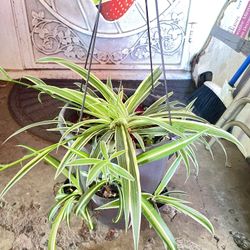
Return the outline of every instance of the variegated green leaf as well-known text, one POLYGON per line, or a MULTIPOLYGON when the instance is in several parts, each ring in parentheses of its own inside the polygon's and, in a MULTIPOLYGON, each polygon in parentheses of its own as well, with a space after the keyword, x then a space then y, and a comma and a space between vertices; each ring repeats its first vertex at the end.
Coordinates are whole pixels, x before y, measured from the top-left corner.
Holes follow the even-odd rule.
POLYGON ((34 167, 46 157, 54 148, 47 148, 47 149, 43 151, 36 156, 21 168, 18 172, 8 183, 0 194, 0 199, 2 199, 4 195, 8 192, 9 189, 13 186, 24 176, 34 167))
POLYGON ((122 218, 123 212, 123 202, 121 200, 123 196, 122 193, 122 187, 121 187, 118 185, 116 185, 118 189, 119 197, 119 202, 120 200, 119 205, 119 207, 118 212, 116 218, 115 217, 112 221, 115 223, 116 223, 122 218))
POLYGON ((6 71, 1 67, 0 68, 0 80, 3 81, 12 81, 12 79, 6 71))
POLYGON ((161 201, 165 200, 165 204, 167 204, 175 208, 179 211, 185 214, 190 217, 196 221, 204 227, 212 234, 214 233, 214 229, 212 224, 211 223, 204 215, 192 208, 186 205, 181 202, 176 201, 172 200, 168 197, 164 196, 165 197, 156 197, 155 200, 157 201, 161 199, 161 201))
POLYGON ((108 150, 107 146, 104 141, 101 141, 100 146, 101 151, 103 156, 105 160, 108 160, 109 156, 108 154, 108 150))
POLYGON ((101 206, 98 207, 94 210, 102 210, 115 209, 119 208, 120 204, 120 199, 116 199, 111 201, 107 203, 106 203, 101 206))
POLYGON ((152 118, 145 116, 136 116, 133 121, 133 116, 131 119, 129 123, 129 127, 133 129, 135 127, 142 127, 153 126, 155 125, 160 127, 164 129, 168 132, 178 136, 183 137, 183 133, 179 130, 175 128, 161 119, 162 118, 152 118))
MULTIPOLYGON (((134 94, 126 101, 127 111, 128 109, 129 114, 133 113, 138 106, 148 97, 152 88, 152 83, 151 72, 143 81, 136 90, 134 94)), ((160 77, 162 72, 161 72, 160 68, 156 68, 153 72, 153 84, 155 88, 158 85, 158 81, 160 77)))
POLYGON ((79 166, 92 165, 97 164, 102 162, 102 160, 101 159, 91 158, 86 158, 82 159, 78 159, 70 161, 67 164, 67 166, 79 166))
POLYGON ((114 173, 115 173, 122 178, 124 178, 128 180, 133 181, 135 180, 133 176, 125 169, 114 163, 110 163, 108 167, 109 167, 109 171, 110 170, 114 173))
POLYGON ((186 168, 186 171, 187 175, 186 180, 189 178, 191 170, 190 164, 189 160, 188 155, 185 148, 184 148, 180 150, 179 151, 179 152, 183 160, 184 164, 186 168))
MULTIPOLYGON (((74 72, 78 74, 85 80, 87 80, 88 71, 80 66, 74 63, 69 61, 62 58, 52 57, 46 57, 39 59, 38 62, 43 63, 56 63, 70 69, 74 72)), ((104 97, 107 100, 113 99, 115 102, 116 94, 112 91, 101 81, 95 76, 91 73, 90 75, 89 84, 100 92, 104 97)))
POLYGON ((177 250, 177 246, 174 238, 171 232, 162 218, 159 214, 155 209, 151 203, 144 197, 142 197, 142 211, 144 216, 149 222, 159 236, 168 247, 169 250, 177 250))
MULTIPOLYGON (((122 129, 120 126, 117 126, 115 132, 115 136, 116 150, 121 151, 125 151, 125 154, 123 154, 118 157, 117 156, 118 164, 118 165, 122 167, 128 171, 129 173, 130 168, 129 164, 126 163, 130 161, 129 160, 127 153, 128 147, 125 139, 125 142, 124 139, 122 129)), ((125 229, 127 232, 129 222, 130 210, 130 192, 131 188, 130 181, 126 180, 127 179, 122 179, 121 181, 123 188, 123 196, 121 202, 123 202, 124 214, 125 225, 125 229)))
POLYGON ((76 209, 76 214, 78 214, 81 212, 79 211, 84 211, 87 206, 89 202, 97 191, 106 183, 106 180, 104 180, 97 183, 89 188, 81 197, 78 203, 78 205, 76 209))
POLYGON ((52 125, 53 124, 57 125, 58 123, 58 121, 56 120, 48 120, 44 121, 33 123, 24 127, 22 127, 22 128, 18 130, 6 139, 3 143, 7 142, 8 140, 17 135, 29 129, 40 126, 52 125))
POLYGON ((90 169, 87 176, 87 185, 89 185, 96 179, 97 179, 102 170, 107 164, 105 161, 101 161, 97 163, 97 164, 90 168, 90 169))
POLYGON ((140 177, 139 170, 137 162, 135 149, 131 138, 126 128, 122 126, 122 131, 121 129, 123 139, 126 144, 125 148, 127 156, 126 159, 128 160, 126 164, 129 164, 129 173, 133 176, 135 180, 134 181, 130 181, 130 185, 131 187, 129 195, 130 203, 130 216, 132 228, 134 244, 134 250, 138 250, 139 242, 140 231, 141 221, 141 192, 140 177))
POLYGON ((181 162, 181 156, 179 155, 174 161, 168 169, 165 175, 162 179, 154 194, 156 195, 161 194, 172 178, 177 170, 181 162))
MULTIPOLYGON (((44 159, 46 162, 57 170, 59 166, 60 162, 58 159, 53 156, 49 155, 46 155, 44 159)), ((77 187, 78 190, 81 190, 80 186, 75 177, 71 174, 70 174, 68 170, 64 169, 62 172, 63 175, 73 183, 75 187, 77 187)), ((37 155, 42 151, 38 150, 37 150, 31 147, 26 146, 22 146, 25 148, 32 152, 33 152, 34 155, 37 155)))
MULTIPOLYGON (((158 111, 159 106, 165 102, 167 98, 166 97, 165 95, 161 97, 148 107, 143 114, 143 115, 147 115, 145 116, 152 114, 159 112, 158 111)), ((173 94, 173 92, 172 92, 168 94, 168 98, 170 98, 173 94)))
POLYGON ((68 206, 71 202, 71 199, 70 199, 66 201, 63 206, 60 210, 53 223, 52 222, 52 226, 49 237, 48 248, 50 250, 56 250, 56 237, 58 229, 62 221, 66 210, 68 206))
POLYGON ((202 135, 206 130, 205 131, 198 133, 192 136, 186 137, 188 138, 178 139, 173 141, 169 143, 164 144, 158 147, 152 149, 137 156, 137 160, 140 165, 157 160, 161 159, 174 153, 184 148, 188 145, 192 143, 202 135))
POLYGON ((67 195, 62 199, 55 204, 50 210, 48 216, 49 221, 52 222, 55 220, 56 216, 58 213, 60 209, 67 200, 75 196, 75 193, 73 193, 68 195, 67 195))
POLYGON ((125 152, 125 150, 121 150, 121 151, 114 152, 110 157, 111 160, 116 158, 124 154, 125 152))
MULTIPOLYGON (((81 136, 76 139, 71 146, 71 148, 73 148, 76 150, 81 150, 93 137, 97 135, 105 129, 106 125, 97 125, 91 127, 82 133, 81 136)), ((69 161, 71 160, 74 155, 74 154, 72 151, 68 150, 61 161, 58 169, 56 173, 56 177, 59 175, 66 166, 69 161)))
MULTIPOLYGON (((230 141, 235 144, 244 152, 245 149, 244 148, 240 142, 231 134, 224 130, 213 125, 207 123, 203 123, 194 121, 181 120, 177 119, 172 119, 172 123, 174 127, 177 127, 181 129, 181 130, 185 130, 193 132, 200 132, 206 130, 206 134, 210 136, 226 139, 226 140, 230 141)), ((168 120, 165 121, 168 122, 168 120)))
POLYGON ((146 150, 145 145, 143 139, 138 133, 134 132, 132 134, 135 138, 143 151, 145 152, 146 150))

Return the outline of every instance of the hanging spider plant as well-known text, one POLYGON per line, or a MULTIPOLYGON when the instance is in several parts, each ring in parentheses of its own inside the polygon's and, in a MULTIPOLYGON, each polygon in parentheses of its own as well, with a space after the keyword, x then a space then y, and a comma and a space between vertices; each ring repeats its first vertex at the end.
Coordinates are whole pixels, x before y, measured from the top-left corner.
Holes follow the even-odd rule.
MULTIPOLYGON (((138 249, 142 213, 146 218, 168 249, 177 249, 175 240, 167 225, 156 208, 155 204, 166 204, 191 217, 213 234, 214 230, 212 225, 205 216, 188 206, 188 202, 178 198, 174 192, 167 192, 165 188, 183 162, 189 177, 192 164, 198 173, 198 164, 193 145, 197 142, 207 145, 205 137, 222 138, 242 147, 235 137, 229 133, 208 123, 191 112, 191 105, 186 107, 170 102, 172 120, 170 125, 169 114, 166 110, 165 97, 161 97, 143 110, 138 111, 138 107, 143 103, 150 94, 152 82, 154 87, 158 86, 161 70, 157 67, 152 74, 153 82, 150 75, 144 80, 130 97, 126 97, 122 88, 115 92, 109 79, 106 84, 91 73, 89 83, 94 91, 88 91, 84 105, 84 119, 74 123, 65 120, 61 139, 56 143, 41 149, 36 149, 23 145, 30 152, 14 162, 0 165, 0 172, 22 163, 22 167, 1 192, 0 199, 26 174, 40 162, 45 161, 56 170, 55 178, 63 174, 69 181, 60 188, 56 197, 56 202, 48 215, 52 225, 49 241, 49 249, 56 249, 56 236, 60 223, 65 219, 69 225, 71 215, 75 214, 84 220, 91 230, 93 226, 88 205, 93 197, 105 186, 116 186, 116 194, 104 204, 96 209, 102 210, 117 208, 117 215, 113 222, 123 219, 126 231, 131 225, 134 239, 134 250, 138 249), (148 164, 174 154, 174 158, 159 184, 152 193, 145 193, 141 186, 139 169, 148 164), (66 152, 60 160, 51 155, 59 148, 65 148, 66 152), (153 148, 146 144, 149 138, 153 144, 157 142, 153 148), (80 183, 83 175, 86 183, 80 183), (81 166, 87 166, 86 170, 81 170, 81 166), (87 145, 91 145, 90 150, 86 150, 87 145)), ((20 84, 47 94, 70 105, 71 109, 80 112, 83 104, 83 92, 67 88, 62 88, 48 85, 40 79, 30 76, 23 77, 31 83, 14 80, 1 68, 2 77, 6 82, 20 84)), ((69 69, 76 73, 85 81, 89 73, 84 68, 64 59, 48 57, 39 60, 40 63, 56 63, 69 69)), ((14 133, 11 137, 32 127, 42 125, 55 124, 55 130, 59 122, 58 117, 53 120, 36 123, 25 127, 14 133)))

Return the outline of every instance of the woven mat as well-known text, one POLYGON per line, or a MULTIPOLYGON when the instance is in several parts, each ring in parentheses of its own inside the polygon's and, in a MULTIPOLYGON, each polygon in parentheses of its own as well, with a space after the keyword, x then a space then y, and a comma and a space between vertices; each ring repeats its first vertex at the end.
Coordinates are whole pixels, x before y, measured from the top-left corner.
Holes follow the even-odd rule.
MULTIPOLYGON (((15 85, 12 89, 10 93, 8 105, 11 114, 17 123, 22 127, 31 124, 35 122, 53 119, 59 114, 60 108, 64 105, 63 102, 57 100, 45 94, 40 95, 41 104, 38 99, 38 92, 35 90, 15 85)), ((41 138, 51 142, 57 142, 60 137, 60 132, 54 132, 45 130, 50 127, 55 127, 53 126, 41 126, 30 129, 29 132, 41 138)), ((53 85, 65 87, 69 87, 74 86, 71 82, 58 82, 54 83, 53 81, 53 85)), ((46 81, 48 84, 52 84, 50 82, 46 81)))

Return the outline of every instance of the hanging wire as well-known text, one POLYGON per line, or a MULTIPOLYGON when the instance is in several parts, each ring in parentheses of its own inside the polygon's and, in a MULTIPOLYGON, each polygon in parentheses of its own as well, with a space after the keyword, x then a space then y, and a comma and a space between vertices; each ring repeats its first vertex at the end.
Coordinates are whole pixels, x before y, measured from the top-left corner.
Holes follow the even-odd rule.
MULTIPOLYGON (((82 105, 79 118, 79 122, 81 121, 83 117, 83 113, 85 108, 84 104, 86 99, 87 91, 89 85, 89 81, 91 69, 93 58, 94 51, 97 34, 98 27, 100 15, 101 10, 102 0, 99 1, 98 9, 96 17, 96 19, 92 35, 89 48, 88 51, 87 59, 85 63, 85 68, 87 67, 88 59, 90 54, 90 60, 87 74, 86 83, 86 84, 83 97, 82 105)), ((82 85, 81 88, 82 90, 82 85)))
POLYGON ((151 78, 151 83, 152 85, 151 92, 153 92, 154 88, 153 71, 153 67, 152 52, 152 50, 151 36, 150 31, 150 22, 149 17, 148 4, 148 0, 145 0, 146 14, 147 28, 147 32, 149 44, 149 52, 150 62, 151 78))
MULTIPOLYGON (((159 40, 160 50, 161 56, 161 60, 163 72, 164 84, 165 87, 166 103, 167 108, 169 117, 169 121, 170 125, 172 125, 172 121, 170 109, 170 105, 168 95, 168 89, 166 77, 165 65, 164 58, 163 48, 161 32, 160 24, 159 11, 158 0, 155 0, 156 16, 157 20, 157 24, 159 40)), ((172 139, 172 136, 170 132, 169 137, 170 135, 170 139, 172 139)))
MULTIPOLYGON (((93 31, 91 37, 90 43, 89 44, 86 58, 84 66, 85 70, 87 67, 90 54, 90 51, 92 47, 95 34, 97 33, 98 19, 99 18, 97 13, 94 25, 93 31)), ((83 87, 84 81, 82 80, 81 82, 80 91, 83 92, 83 87)), ((98 8, 98 12, 99 12, 99 6, 98 8)))

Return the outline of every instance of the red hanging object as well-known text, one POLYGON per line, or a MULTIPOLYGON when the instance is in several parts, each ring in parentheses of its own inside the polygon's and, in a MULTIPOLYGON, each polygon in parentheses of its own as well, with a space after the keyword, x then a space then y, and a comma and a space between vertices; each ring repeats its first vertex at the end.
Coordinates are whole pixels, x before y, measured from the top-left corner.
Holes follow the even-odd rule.
POLYGON ((101 8, 101 13, 105 20, 109 21, 113 21, 117 20, 123 16, 128 10, 131 7, 135 0, 112 0, 102 3, 101 8))

